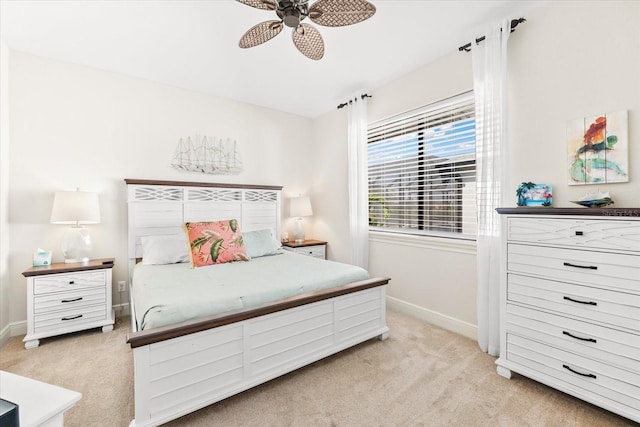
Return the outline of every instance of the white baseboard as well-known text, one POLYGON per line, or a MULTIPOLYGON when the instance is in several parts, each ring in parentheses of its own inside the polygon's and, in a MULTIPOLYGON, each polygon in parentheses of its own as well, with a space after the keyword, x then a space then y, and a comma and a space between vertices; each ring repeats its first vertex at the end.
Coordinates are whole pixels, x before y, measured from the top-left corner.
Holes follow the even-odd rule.
POLYGON ((4 345, 9 339, 11 337, 23 335, 26 335, 27 329, 27 323, 28 322, 24 321, 17 322, 11 323, 5 326, 0 332, 0 346, 4 345))
POLYGON ((112 306, 117 316, 123 316, 130 315, 130 312, 129 303, 124 303, 120 304, 116 304, 112 306))
POLYGON ((477 326, 443 314, 407 302, 393 297, 387 296, 386 298, 387 306, 394 310, 425 321, 439 327, 459 334, 477 341, 477 326))
POLYGON ((11 333, 11 337, 15 336, 26 335, 27 331, 27 321, 25 320, 23 321, 15 322, 11 324, 10 323, 11 333))
POLYGON ((4 327, 0 332, 0 347, 4 345, 8 340, 10 337, 10 333, 11 325, 9 324, 4 327))

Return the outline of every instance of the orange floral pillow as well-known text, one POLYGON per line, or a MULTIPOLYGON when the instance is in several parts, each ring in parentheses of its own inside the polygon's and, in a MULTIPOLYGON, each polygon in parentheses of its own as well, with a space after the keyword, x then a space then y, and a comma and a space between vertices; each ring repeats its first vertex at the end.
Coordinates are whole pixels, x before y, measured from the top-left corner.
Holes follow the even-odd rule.
POLYGON ((237 220, 232 219, 230 220, 211 222, 201 222, 185 223, 184 227, 190 247, 191 268, 236 261, 249 261, 249 260, 237 220))

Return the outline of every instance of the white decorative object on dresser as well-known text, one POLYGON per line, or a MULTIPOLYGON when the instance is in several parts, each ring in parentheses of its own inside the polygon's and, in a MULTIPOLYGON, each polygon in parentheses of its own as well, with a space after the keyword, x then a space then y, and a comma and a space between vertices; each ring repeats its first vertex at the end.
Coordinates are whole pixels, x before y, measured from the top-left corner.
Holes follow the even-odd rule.
POLYGON ((27 333, 24 339, 26 349, 38 347, 39 339, 92 328, 102 327, 103 332, 113 331, 114 317, 112 305, 112 270, 115 260, 110 259, 98 259, 82 263, 62 263, 39 267, 33 267, 22 273, 27 279, 27 333))
POLYGON ((305 240, 299 243, 291 242, 283 242, 283 249, 305 255, 323 259, 326 259, 326 248, 327 242, 323 241, 315 240, 305 240))
POLYGON ((496 361, 498 373, 508 379, 514 371, 640 423, 640 209, 592 208, 498 208, 503 217, 504 246, 501 291, 501 341, 500 358, 496 361))

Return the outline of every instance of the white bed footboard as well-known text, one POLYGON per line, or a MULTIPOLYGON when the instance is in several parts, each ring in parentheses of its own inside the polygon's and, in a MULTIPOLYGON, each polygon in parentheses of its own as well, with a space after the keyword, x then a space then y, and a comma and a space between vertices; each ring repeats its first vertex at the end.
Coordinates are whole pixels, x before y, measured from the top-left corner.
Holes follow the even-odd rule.
POLYGON ((354 292, 206 330, 133 348, 135 377, 135 418, 130 426, 156 426, 221 400, 374 337, 385 339, 388 334, 385 311, 386 284, 354 292))

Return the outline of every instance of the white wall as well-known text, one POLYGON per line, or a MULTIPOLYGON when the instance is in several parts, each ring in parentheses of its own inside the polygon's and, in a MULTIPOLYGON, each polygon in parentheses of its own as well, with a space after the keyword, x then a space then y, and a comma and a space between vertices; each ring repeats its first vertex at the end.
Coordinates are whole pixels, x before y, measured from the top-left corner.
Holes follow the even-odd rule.
POLYGON ((509 41, 510 123, 512 149, 511 186, 514 190, 514 205, 516 187, 524 181, 553 184, 555 206, 577 206, 569 202, 589 191, 610 191, 617 207, 640 207, 640 1, 559 1, 531 12, 526 23, 522 25, 509 41), (606 185, 569 186, 566 161, 566 127, 569 120, 619 110, 629 110, 630 182, 606 185))
POLYGON ((312 192, 311 196, 314 210, 313 233, 316 239, 328 241, 327 252, 328 258, 341 262, 350 262, 349 223, 348 210, 347 141, 347 113, 346 109, 340 109, 316 118, 313 123, 313 131, 314 139, 313 156, 315 160, 312 192))
POLYGON ((8 211, 9 173, 9 95, 9 51, 4 42, 0 39, 0 345, 10 335, 9 326, 10 289, 9 272, 9 234, 8 211))
MULTIPOLYGON (((640 150, 637 143, 640 125, 640 28, 640 2, 614 2, 606 1, 574 2, 551 2, 530 12, 527 19, 509 39, 511 177, 514 199, 507 205, 515 206, 515 189, 522 180, 554 184, 554 206, 571 206, 570 200, 592 188, 567 186, 565 129, 568 119, 623 109, 629 110, 631 183, 600 186, 602 191, 610 191, 618 207, 640 207, 640 150)), ((370 272, 392 278, 388 292, 392 304, 442 326, 470 336, 475 335, 476 315, 476 260, 473 247, 442 246, 414 239, 408 244, 371 235, 370 240, 370 272)), ((349 262, 346 173, 346 110, 330 112, 315 120, 316 156, 314 196, 321 209, 314 231, 318 238, 328 238, 334 257, 349 262)), ((369 91, 374 96, 369 101, 368 119, 373 121, 472 89, 471 54, 453 52, 439 60, 386 85, 369 91)))
MULTIPOLYGON (((124 178, 132 178, 284 185, 286 194, 307 193, 311 185, 311 162, 308 155, 312 141, 310 119, 94 69, 54 61, 10 50, 11 163, 9 196, 11 233, 9 276, 12 322, 26 320, 25 281, 20 273, 30 266, 34 249, 40 247, 54 251, 53 261, 62 261, 59 245, 65 226, 51 225, 49 221, 54 191, 80 189, 100 192, 102 222, 90 227, 94 244, 93 257, 115 257, 114 281, 127 279, 127 250, 126 237, 127 211, 124 178), (245 171, 236 176, 182 173, 171 168, 170 163, 179 138, 197 134, 237 139, 245 171)), ((114 292, 114 303, 118 304, 120 295, 114 292)))

